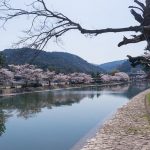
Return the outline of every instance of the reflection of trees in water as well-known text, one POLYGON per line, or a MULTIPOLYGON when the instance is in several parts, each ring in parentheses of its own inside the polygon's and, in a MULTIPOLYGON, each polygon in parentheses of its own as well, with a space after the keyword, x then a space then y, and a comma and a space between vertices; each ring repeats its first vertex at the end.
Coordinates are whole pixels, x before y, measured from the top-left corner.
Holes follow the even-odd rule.
POLYGON ((130 84, 122 86, 120 86, 120 90, 121 89, 120 91, 118 87, 118 91, 116 87, 116 91, 115 93, 113 89, 111 94, 114 95, 118 95, 129 98, 130 99, 142 91, 143 91, 148 88, 150 87, 150 82, 146 81, 145 82, 144 81, 140 82, 134 82, 130 84))
POLYGON ((101 93, 104 93, 101 91, 105 91, 109 92, 106 94, 121 95, 130 98, 137 94, 142 90, 146 89, 149 85, 147 81, 147 83, 135 83, 130 85, 126 85, 118 86, 120 85, 114 86, 98 87, 91 87, 79 89, 75 89, 62 91, 49 92, 37 93, 18 95, 10 97, 5 97, 0 99, 0 135, 2 135, 5 131, 5 126, 6 118, 7 118, 11 115, 13 115, 15 109, 15 115, 17 111, 17 116, 20 117, 27 119, 30 117, 32 117, 38 113, 41 112, 42 108, 46 108, 51 109, 54 107, 57 107, 63 105, 71 105, 74 103, 79 103, 83 98, 88 97, 92 99, 96 96, 97 98, 100 97, 101 93))
MULTIPOLYGON (((83 91, 88 91, 86 90, 92 91, 90 90, 95 91, 110 91, 114 92, 112 91, 117 92, 123 92, 127 90, 128 90, 129 86, 129 84, 123 84, 121 85, 109 85, 105 86, 101 87, 103 86, 98 86, 92 87, 82 88, 83 91)), ((80 92, 80 89, 79 90, 80 92)))
POLYGON ((80 92, 79 94, 68 91, 60 91, 56 92, 51 92, 35 93, 29 94, 19 95, 12 97, 2 98, 0 101, 0 109, 6 110, 5 113, 7 113, 9 109, 10 110, 16 110, 17 112, 17 116, 19 117, 23 117, 27 119, 27 118, 32 117, 38 113, 41 112, 41 109, 44 108, 52 109, 52 107, 57 107, 63 105, 72 105, 73 103, 77 103, 81 101, 84 97, 91 96, 91 94, 86 93, 81 94, 80 92))
POLYGON ((129 90, 124 93, 124 95, 128 97, 130 99, 142 91, 143 91, 150 87, 150 82, 146 81, 142 81, 140 82, 134 82, 130 85, 129 90))
POLYGON ((96 91, 94 90, 99 91, 105 91, 108 93, 106 94, 115 95, 126 97, 130 99, 142 91, 143 91, 148 88, 150 87, 150 82, 148 81, 143 81, 141 82, 134 82, 130 84, 114 85, 116 86, 112 85, 114 86, 109 85, 104 87, 97 87, 99 86, 95 87, 83 88, 83 92, 85 89, 85 91, 87 90, 91 91, 90 90, 96 91))
POLYGON ((4 133, 5 133, 6 128, 5 125, 5 119, 6 119, 3 111, 1 109, 0 111, 0 136, 4 133))
POLYGON ((91 93, 82 93, 81 91, 79 92, 75 92, 68 90, 64 90, 66 91, 45 92, 41 93, 36 93, 19 95, 8 97, 4 97, 0 99, 0 136, 5 130, 5 121, 6 116, 10 117, 9 116, 14 114, 14 110, 18 117, 22 117, 26 119, 27 119, 30 117, 34 117, 37 113, 41 112, 42 108, 46 108, 51 109, 54 107, 58 107, 63 105, 67 105, 69 106, 73 104, 74 103, 79 103, 83 98, 88 97, 94 97, 95 94, 91 93))
POLYGON ((150 82, 148 81, 140 81, 142 82, 139 81, 137 82, 133 82, 132 86, 134 86, 139 89, 142 90, 146 89, 146 88, 150 87, 150 82))
POLYGON ((114 86, 98 87, 91 87, 79 89, 75 89, 63 91, 48 92, 38 93, 27 94, 19 95, 12 97, 1 98, 0 103, 0 109, 11 110, 17 110, 18 114, 18 116, 24 117, 25 118, 32 117, 37 113, 41 112, 41 109, 46 107, 47 108, 51 109, 54 106, 68 105, 72 105, 73 103, 77 103, 81 101, 83 98, 88 97, 93 99, 95 95, 97 98, 101 95, 101 91, 110 91, 111 95, 113 93, 118 95, 118 93, 120 93, 129 97, 130 98, 131 97, 142 90, 143 90, 148 86, 144 83, 140 83, 140 85, 136 83, 129 86, 128 84, 126 85, 118 86, 120 85, 114 86))
POLYGON ((41 112, 42 108, 46 108, 51 109, 55 106, 56 107, 63 105, 72 105, 73 103, 77 103, 81 101, 83 98, 87 96, 87 94, 81 94, 73 93, 68 91, 64 92, 66 91, 61 92, 48 92, 38 93, 26 94, 9 97, 5 97, 0 99, 0 136, 4 133, 6 128, 5 127, 6 118, 7 118, 14 114, 14 109, 15 111, 15 115, 17 111, 17 116, 20 117, 27 119, 30 117, 32 117, 38 113, 41 112))

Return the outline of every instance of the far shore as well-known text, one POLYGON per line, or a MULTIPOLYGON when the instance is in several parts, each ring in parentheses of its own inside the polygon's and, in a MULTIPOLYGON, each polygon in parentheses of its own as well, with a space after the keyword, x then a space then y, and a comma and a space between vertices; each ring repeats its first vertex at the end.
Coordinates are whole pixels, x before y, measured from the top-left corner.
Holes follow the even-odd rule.
POLYGON ((1 89, 1 93, 3 94, 0 94, 0 97, 11 96, 19 95, 24 94, 33 93, 37 93, 49 91, 63 90, 74 89, 89 87, 95 87, 93 86, 101 87, 110 86, 123 85, 131 83, 129 82, 119 82, 117 83, 113 83, 97 84, 82 84, 66 85, 55 86, 49 87, 39 87, 35 88, 31 87, 23 88, 17 88, 1 89))

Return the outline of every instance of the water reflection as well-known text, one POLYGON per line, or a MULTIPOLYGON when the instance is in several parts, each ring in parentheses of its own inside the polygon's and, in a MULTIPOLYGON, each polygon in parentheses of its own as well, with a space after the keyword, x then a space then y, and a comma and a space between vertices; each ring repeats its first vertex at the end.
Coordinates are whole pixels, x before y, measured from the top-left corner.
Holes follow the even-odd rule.
POLYGON ((6 113, 10 112, 10 110, 16 110, 17 112, 17 116, 20 117, 26 118, 32 117, 36 114, 42 111, 40 110, 45 107, 49 109, 52 109, 53 106, 70 105, 73 103, 77 103, 81 100, 87 95, 83 94, 77 94, 66 92, 45 92, 43 93, 36 93, 20 95, 0 99, 0 110, 5 110, 5 114, 6 113))
POLYGON ((129 89, 123 94, 126 96, 130 99, 142 91, 143 91, 148 88, 150 87, 150 82, 146 81, 148 82, 144 81, 146 82, 143 81, 141 82, 133 82, 129 87, 129 89))
POLYGON ((5 120, 6 120, 4 112, 1 110, 0 111, 0 136, 4 133, 5 133, 6 128, 5 125, 5 120))
POLYGON ((64 105, 70 106, 75 103, 79 103, 86 97, 92 99, 96 96, 98 98, 105 93, 112 95, 116 95, 124 96, 130 98, 132 97, 141 91, 145 89, 150 86, 148 82, 143 84, 143 82, 141 83, 136 83, 129 85, 130 84, 119 86, 120 85, 114 86, 98 87, 91 87, 79 89, 75 89, 49 92, 38 93, 26 94, 8 97, 4 97, 0 99, 0 136, 5 133, 6 128, 5 125, 6 121, 12 116, 14 115, 14 111, 17 117, 20 117, 24 119, 27 119, 35 116, 42 111, 42 108, 53 109, 53 107, 57 107, 62 106, 60 107, 66 106, 64 105))
POLYGON ((20 117, 27 119, 30 117, 34 117, 34 115, 42 111, 40 110, 45 107, 51 110, 54 105, 56 107, 64 105, 70 105, 70 106, 74 103, 79 103, 83 98, 87 97, 93 99, 95 95, 97 98, 101 96, 102 92, 108 91, 108 94, 122 93, 127 92, 130 86, 129 85, 125 85, 121 86, 117 85, 119 86, 97 87, 91 87, 79 89, 74 89, 63 91, 65 90, 61 91, 48 92, 38 93, 26 94, 8 97, 4 97, 0 99, 0 109, 3 113, 3 110, 5 110, 5 113, 9 113, 10 116, 11 111, 16 110, 17 112, 17 116, 20 117))

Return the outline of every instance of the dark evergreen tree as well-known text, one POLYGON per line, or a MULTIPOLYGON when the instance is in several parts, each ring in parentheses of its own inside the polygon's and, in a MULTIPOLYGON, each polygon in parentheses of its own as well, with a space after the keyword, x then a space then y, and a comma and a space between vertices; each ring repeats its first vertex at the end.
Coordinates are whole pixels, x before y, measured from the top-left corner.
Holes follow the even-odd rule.
POLYGON ((0 67, 4 66, 5 64, 5 59, 1 51, 0 56, 0 67))

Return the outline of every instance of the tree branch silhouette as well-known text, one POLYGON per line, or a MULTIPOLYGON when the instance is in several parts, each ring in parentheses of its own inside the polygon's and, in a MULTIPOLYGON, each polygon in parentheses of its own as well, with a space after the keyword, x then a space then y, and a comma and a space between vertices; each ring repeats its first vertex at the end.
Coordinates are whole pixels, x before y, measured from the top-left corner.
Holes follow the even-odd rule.
MULTIPOLYGON (((52 11, 48 9, 44 0, 37 0, 35 1, 31 4, 26 7, 30 7, 30 11, 26 10, 28 9, 13 8, 6 0, 2 0, 1 2, 0 11, 1 12, 0 19, 3 23, 3 27, 9 21, 13 19, 17 18, 21 16, 30 16, 32 20, 31 25, 28 30, 27 30, 23 32, 27 35, 25 37, 21 38, 21 39, 17 44, 16 42, 17 45, 24 44, 31 42, 25 46, 36 48, 39 49, 43 49, 50 39, 54 38, 58 38, 62 36, 67 32, 71 30, 77 30, 84 34, 96 36, 105 33, 111 33, 126 32, 131 31, 138 32, 142 32, 142 28, 143 29, 141 25, 121 28, 114 28, 98 29, 92 30, 83 28, 80 24, 73 21, 63 14, 58 12, 52 11), (38 20, 42 21, 41 25, 40 22, 38 25, 38 20)), ((139 18, 142 22, 142 18, 141 16, 135 18, 139 18)), ((127 44, 131 42, 129 41, 127 42, 123 42, 127 44)), ((123 43, 120 45, 124 45, 123 43)), ((136 39, 135 42, 136 44, 136 39)))
MULTIPOLYGON (((124 37, 122 41, 118 44, 119 47, 128 44, 133 43, 137 43, 143 41, 147 41, 147 47, 146 49, 150 51, 150 0, 145 0, 145 3, 143 3, 138 0, 134 0, 136 6, 129 6, 130 10, 131 8, 131 13, 135 19, 138 23, 138 25, 136 26, 132 26, 121 28, 116 28, 96 29, 94 30, 90 29, 86 29, 81 26, 80 23, 74 21, 69 18, 65 15, 61 13, 54 11, 50 10, 47 6, 44 0, 36 0, 31 4, 27 6, 23 9, 19 8, 15 8, 10 5, 9 1, 5 0, 1 0, 0 5, 0 22, 2 22, 2 26, 4 27, 8 22, 14 19, 24 16, 30 17, 31 21, 31 24, 29 28, 25 31, 23 32, 27 35, 20 39, 21 40, 15 44, 38 49, 44 49, 44 48, 51 39, 56 39, 56 41, 66 33, 72 30, 75 30, 81 32, 81 34, 96 36, 106 33, 132 32, 131 31, 136 33, 136 35, 134 35, 130 38, 124 37)), ((130 57, 131 61, 132 57, 130 57)), ((138 60, 142 57, 138 58, 138 60)), ((137 58, 133 58, 134 60, 137 58)))

